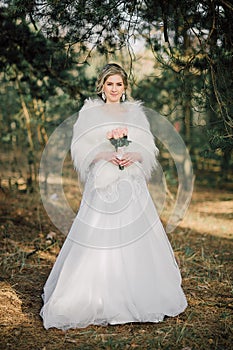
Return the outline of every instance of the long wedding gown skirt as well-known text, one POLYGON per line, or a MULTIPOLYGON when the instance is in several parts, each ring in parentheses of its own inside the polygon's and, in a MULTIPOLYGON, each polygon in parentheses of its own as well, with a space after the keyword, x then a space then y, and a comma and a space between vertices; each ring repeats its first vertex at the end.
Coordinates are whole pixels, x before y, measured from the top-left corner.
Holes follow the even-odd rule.
POLYGON ((87 181, 79 211, 46 283, 43 296, 44 304, 40 314, 42 316, 45 328, 55 327, 63 329, 85 327, 91 324, 97 325, 120 324, 131 322, 158 322, 163 320, 164 316, 175 316, 184 311, 187 305, 186 299, 181 286, 181 276, 170 244, 159 218, 145 181, 142 177, 127 176, 127 170, 124 170, 120 179, 105 188, 99 189, 94 188, 94 176, 90 175, 87 181))

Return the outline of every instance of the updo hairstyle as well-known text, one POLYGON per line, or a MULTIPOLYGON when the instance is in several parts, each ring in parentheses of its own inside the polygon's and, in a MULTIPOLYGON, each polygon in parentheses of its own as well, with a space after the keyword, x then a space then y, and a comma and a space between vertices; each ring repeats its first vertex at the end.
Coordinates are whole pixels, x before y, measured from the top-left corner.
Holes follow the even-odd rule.
POLYGON ((102 99, 102 89, 105 82, 108 78, 109 77, 116 74, 121 76, 122 78, 125 89, 127 89, 128 83, 128 78, 126 73, 124 69, 119 65, 114 63, 110 63, 110 64, 105 65, 99 75, 98 80, 97 78, 96 91, 97 95, 102 99))

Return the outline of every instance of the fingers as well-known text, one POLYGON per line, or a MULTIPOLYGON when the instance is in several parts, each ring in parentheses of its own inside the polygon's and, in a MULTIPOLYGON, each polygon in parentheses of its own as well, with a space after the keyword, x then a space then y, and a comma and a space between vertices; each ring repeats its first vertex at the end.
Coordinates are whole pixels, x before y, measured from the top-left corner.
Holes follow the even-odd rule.
POLYGON ((111 156, 108 161, 115 165, 119 166, 120 165, 126 167, 132 165, 136 160, 137 162, 137 157, 135 157, 134 153, 130 152, 124 154, 122 159, 119 159, 119 155, 115 152, 111 154, 111 156))
POLYGON ((133 164, 134 164, 134 162, 130 160, 125 163, 123 164, 120 164, 125 167, 127 167, 133 164))
POLYGON ((113 159, 112 158, 111 163, 115 165, 119 165, 119 161, 115 159, 113 159))
POLYGON ((124 157, 120 160, 119 164, 126 167, 133 164, 135 160, 132 152, 128 152, 130 153, 126 153, 122 156, 124 157))
POLYGON ((110 161, 111 163, 118 166, 120 161, 119 160, 117 157, 117 154, 115 153, 113 153, 111 158, 110 161))
POLYGON ((128 166, 133 164, 135 162, 131 159, 128 159, 120 160, 117 158, 114 158, 110 159, 110 162, 113 164, 118 166, 119 165, 127 167, 128 166))
POLYGON ((124 159, 119 162, 119 165, 127 167, 128 166, 132 165, 134 162, 134 160, 130 158, 126 158, 128 159, 124 159))

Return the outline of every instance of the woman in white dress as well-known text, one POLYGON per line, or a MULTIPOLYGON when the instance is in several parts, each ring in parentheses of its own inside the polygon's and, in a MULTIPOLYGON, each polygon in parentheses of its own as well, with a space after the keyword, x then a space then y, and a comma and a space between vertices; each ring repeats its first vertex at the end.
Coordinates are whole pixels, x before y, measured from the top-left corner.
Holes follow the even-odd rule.
POLYGON ((158 153, 147 119, 140 103, 126 101, 127 76, 124 70, 117 64, 108 64, 103 69, 97 82, 98 99, 86 101, 74 126, 71 153, 74 164, 84 185, 82 201, 77 215, 45 285, 43 297, 44 303, 40 314, 46 329, 53 327, 62 329, 86 327, 91 324, 95 325, 122 324, 132 322, 161 322, 165 316, 175 316, 185 310, 187 302, 181 286, 181 276, 171 247, 147 188, 147 181, 157 164, 156 157, 158 153))

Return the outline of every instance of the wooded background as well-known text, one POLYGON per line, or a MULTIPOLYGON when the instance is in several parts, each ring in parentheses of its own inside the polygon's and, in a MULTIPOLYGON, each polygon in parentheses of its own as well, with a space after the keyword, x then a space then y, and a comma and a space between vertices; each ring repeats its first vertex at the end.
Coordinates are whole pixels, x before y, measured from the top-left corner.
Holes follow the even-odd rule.
MULTIPOLYGON (((0 349, 44 350, 137 349, 178 350, 231 350, 233 345, 232 290, 232 243, 233 183, 232 179, 233 115, 233 9, 232 0, 134 0, 130 1, 114 0, 0 0, 0 226, 0 349), (115 62, 121 64, 129 74, 129 91, 132 97, 143 101, 145 106, 158 112, 172 124, 182 137, 190 153, 196 177, 192 198, 187 214, 177 227, 174 234, 168 234, 182 275, 184 291, 188 301, 188 308, 180 316, 166 318, 165 322, 157 324, 139 323, 103 327, 91 326, 86 329, 75 329, 64 332, 55 328, 45 331, 39 313, 42 306, 41 293, 44 285, 65 239, 65 235, 55 227, 43 205, 38 183, 38 173, 41 155, 50 136, 59 125, 79 110, 86 98, 95 96, 95 84, 98 73, 107 62, 115 62)), ((160 217, 165 225, 176 202, 177 173, 171 153, 156 139, 160 152, 160 160, 166 181, 166 202, 160 217)), ((77 185, 77 178, 69 154, 65 159, 62 171, 62 189, 71 208, 77 212, 81 198, 81 192, 77 185)), ((55 188, 58 181, 50 182, 52 189, 50 200, 64 216, 64 207, 58 205, 58 195, 55 188)), ((156 124, 152 117, 150 121, 153 132, 156 124)), ((61 151, 57 148, 58 157, 62 158, 61 151)), ((157 194, 157 188, 151 187, 153 193, 157 194)), ((63 222, 63 216, 59 215, 59 220, 63 222)))
MULTIPOLYGON (((99 71, 106 62, 116 62, 122 65, 129 74, 131 97, 144 101, 145 106, 152 108, 166 117, 180 133, 189 149, 196 173, 201 170, 202 177, 211 179, 210 174, 214 174, 214 183, 231 180, 233 138, 232 134, 233 90, 233 49, 233 3, 227 0, 177 1, 136 0, 130 1, 110 0, 80 0, 48 1, 15 0, 13 1, 0 1, 0 139, 2 164, 8 162, 8 181, 1 169, 1 186, 7 181, 8 185, 12 185, 10 177, 15 179, 19 187, 21 179, 28 187, 33 186, 37 176, 41 153, 51 133, 60 123, 79 109, 87 97, 95 95, 95 81, 99 71)), ((169 166, 167 172, 169 177, 169 166)))

